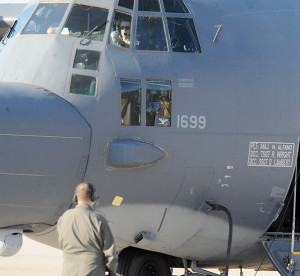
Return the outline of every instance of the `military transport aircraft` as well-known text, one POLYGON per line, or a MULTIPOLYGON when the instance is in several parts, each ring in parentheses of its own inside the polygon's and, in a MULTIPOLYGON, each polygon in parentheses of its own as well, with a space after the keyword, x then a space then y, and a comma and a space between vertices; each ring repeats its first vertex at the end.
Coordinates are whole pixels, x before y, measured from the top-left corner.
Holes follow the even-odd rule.
POLYGON ((114 234, 120 254, 119 271, 121 275, 170 275, 170 267, 191 267, 193 271, 207 275, 216 275, 206 270, 211 267, 218 268, 228 273, 228 268, 274 269, 272 263, 282 275, 300 275, 298 262, 300 223, 296 189, 299 169, 300 105, 300 2, 289 0, 258 1, 174 0, 122 0, 40 1, 34 0, 29 2, 15 22, 2 39, 0 53, 0 255, 12 255, 20 249, 23 235, 57 248, 56 223, 62 213, 72 206, 72 195, 75 187, 81 180, 96 184, 101 200, 95 208, 106 215, 114 234))

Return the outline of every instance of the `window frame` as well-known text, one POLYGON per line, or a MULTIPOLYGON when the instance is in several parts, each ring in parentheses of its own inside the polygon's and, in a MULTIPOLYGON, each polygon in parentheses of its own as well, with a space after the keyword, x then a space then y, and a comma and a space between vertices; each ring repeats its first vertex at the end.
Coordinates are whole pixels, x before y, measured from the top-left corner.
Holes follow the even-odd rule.
POLYGON ((158 4, 159 10, 160 11, 148 10, 140 10, 140 1, 146 1, 144 0, 135 0, 137 3, 137 10, 138 12, 149 13, 147 12, 152 13, 161 13, 162 11, 162 4, 160 0, 156 0, 158 4))
POLYGON ((93 7, 107 10, 107 13, 106 22, 103 35, 103 39, 101 40, 99 40, 91 39, 90 36, 85 39, 87 39, 96 42, 103 42, 105 41, 105 37, 107 30, 106 31, 109 22, 108 18, 109 20, 110 9, 102 6, 98 6, 94 5, 80 3, 78 2, 74 2, 70 9, 70 11, 62 27, 62 29, 59 34, 62 36, 66 36, 82 40, 85 36, 85 35, 79 37, 68 34, 63 33, 66 25, 71 16, 71 14, 75 5, 77 5, 93 7))
POLYGON ((71 95, 83 96, 91 98, 96 98, 97 94, 98 80, 98 76, 95 76, 84 74, 79 73, 75 72, 77 73, 71 73, 69 85, 68 94, 71 95), (76 76, 74 75, 86 77, 93 78, 96 80, 95 85, 95 93, 93 95, 77 93, 73 93, 71 92, 71 88, 73 76, 76 76))
POLYGON ((133 35, 134 15, 128 12, 122 11, 118 9, 115 9, 113 13, 112 20, 110 21, 112 21, 110 25, 110 29, 108 37, 108 44, 110 45, 124 49, 130 50, 132 47, 133 40, 132 37, 133 37, 132 33, 133 35), (111 43, 111 36, 112 32, 114 32, 117 30, 112 30, 113 26, 113 22, 115 21, 115 17, 116 13, 119 13, 124 14, 130 16, 131 20, 130 21, 131 26, 130 27, 130 34, 131 32, 130 39, 130 43, 128 48, 126 47, 121 46, 116 44, 111 43))
POLYGON ((164 10, 165 13, 174 14, 186 15, 191 14, 191 13, 188 7, 184 1, 182 0, 182 2, 185 7, 187 11, 187 12, 170 11, 166 11, 166 9, 165 0, 160 0, 163 6, 164 10))
MULTIPOLYGON (((196 28, 195 22, 195 18, 190 16, 185 16, 188 14, 180 14, 181 16, 176 15, 168 16, 165 17, 166 23, 168 28, 168 32, 169 36, 168 37, 170 45, 170 49, 171 48, 173 53, 183 53, 188 54, 186 53, 195 54, 201 54, 202 52, 202 50, 200 42, 198 36, 198 32, 196 28), (197 42, 199 46, 199 48, 197 52, 187 51, 174 51, 174 49, 172 46, 172 41, 171 32, 169 26, 169 19, 172 19, 177 20, 175 19, 184 20, 191 20, 193 24, 194 34, 195 35, 196 35, 197 42)), ((192 39, 191 35, 190 38, 192 39)))
MULTIPOLYGON (((23 33, 25 29, 30 21, 32 17, 36 12, 40 5, 45 4, 67 4, 64 15, 63 15, 59 24, 56 28, 57 28, 57 32, 51 34, 60 34, 60 27, 64 21, 65 20, 63 20, 67 12, 70 5, 70 2, 66 1, 62 2, 40 2, 35 5, 35 7, 29 17, 28 17, 26 22, 19 32, 20 35, 52 35, 47 33, 23 33)), ((31 8, 29 6, 27 10, 31 8)))
POLYGON ((122 0, 118 0, 118 7, 124 8, 130 10, 134 10, 135 4, 135 0, 132 0, 132 4, 133 2, 132 8, 120 5, 120 1, 122 0))
POLYGON ((89 49, 77 48, 76 47, 75 52, 72 65, 72 69, 81 70, 85 70, 86 72, 90 71, 95 72, 99 72, 101 59, 102 52, 99 50, 89 49), (95 52, 99 54, 97 66, 97 69, 84 68, 74 67, 76 58, 79 51, 94 52, 95 52))
POLYGON ((146 78, 145 81, 145 99, 146 97, 145 104, 145 115, 146 117, 145 122, 145 126, 148 127, 164 127, 162 128, 168 127, 172 127, 172 111, 173 93, 173 89, 172 80, 170 79, 164 79, 150 78, 146 78), (169 108, 170 106, 170 110, 167 110, 169 114, 170 120, 170 124, 169 126, 161 125, 155 125, 155 121, 154 120, 154 125, 148 125, 147 122, 147 96, 149 87, 148 89, 148 83, 152 82, 150 81, 169 82, 170 86, 171 100, 169 103, 170 103, 169 108))
MULTIPOLYGON (((124 77, 120 77, 119 79, 120 95, 120 106, 121 110, 120 115, 120 125, 126 127, 138 127, 142 126, 142 113, 143 95, 143 88, 142 81, 144 81, 140 78, 124 77), (138 124, 123 124, 122 121, 122 92, 123 94, 122 89, 121 81, 127 81, 125 80, 131 81, 135 81, 139 82, 140 85, 139 90, 139 95, 140 99, 139 104, 140 105, 139 112, 139 116, 140 120, 139 120, 138 124)), ((125 91, 124 93, 126 93, 125 91)))
POLYGON ((145 15, 144 12, 141 14, 136 15, 136 18, 135 23, 136 21, 135 28, 135 34, 134 39, 135 37, 134 43, 134 47, 135 51, 142 52, 148 52, 165 53, 169 52, 169 45, 167 35, 166 23, 163 15, 145 15), (164 34, 166 49, 165 51, 161 50, 151 50, 137 49, 136 41, 138 29, 137 24, 138 26, 138 19, 141 17, 145 17, 160 18, 162 22, 162 25, 164 34))

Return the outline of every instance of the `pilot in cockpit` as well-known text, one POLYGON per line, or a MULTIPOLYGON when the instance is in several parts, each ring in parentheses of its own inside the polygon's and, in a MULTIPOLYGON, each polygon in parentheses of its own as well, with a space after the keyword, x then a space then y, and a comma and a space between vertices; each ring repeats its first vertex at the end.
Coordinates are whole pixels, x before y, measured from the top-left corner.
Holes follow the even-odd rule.
POLYGON ((120 19, 119 23, 116 23, 116 28, 115 30, 111 32, 110 42, 111 44, 127 48, 131 47, 130 46, 130 40, 131 24, 129 20, 126 19, 128 18, 122 18, 124 19, 120 19))

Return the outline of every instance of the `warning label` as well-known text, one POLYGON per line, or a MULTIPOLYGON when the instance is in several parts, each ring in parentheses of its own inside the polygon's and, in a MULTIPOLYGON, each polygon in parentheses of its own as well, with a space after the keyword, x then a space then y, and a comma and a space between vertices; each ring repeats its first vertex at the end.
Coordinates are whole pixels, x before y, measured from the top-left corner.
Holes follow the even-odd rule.
POLYGON ((250 142, 249 147, 248 166, 252 166, 275 167, 292 167, 294 153, 295 143, 291 143, 269 142, 250 142))

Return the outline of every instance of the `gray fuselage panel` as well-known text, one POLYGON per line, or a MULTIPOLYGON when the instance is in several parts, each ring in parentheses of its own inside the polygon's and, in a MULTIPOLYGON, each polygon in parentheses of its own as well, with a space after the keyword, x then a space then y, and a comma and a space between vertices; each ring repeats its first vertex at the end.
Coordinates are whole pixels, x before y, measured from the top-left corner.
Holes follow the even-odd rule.
MULTIPOLYGON (((2 83, 13 82, 20 91, 25 83, 44 88, 58 95, 44 115, 38 108, 20 121, 21 113, 16 113, 8 126, 6 120, 0 119, 1 130, 7 128, 6 133, 17 133, 20 137, 1 136, 2 143, 10 143, 15 139, 23 157, 13 166, 19 174, 40 174, 48 177, 16 181, 17 176, 2 175, 0 203, 8 214, 23 215, 23 220, 1 217, 0 226, 44 222, 43 218, 56 222, 46 208, 59 208, 60 204, 70 204, 75 184, 83 179, 94 184, 98 188, 101 199, 99 209, 108 218, 119 248, 134 246, 183 258, 198 260, 205 266, 222 267, 227 245, 228 225, 226 216, 218 211, 208 215, 198 210, 205 201, 213 201, 227 207, 233 216, 234 228, 231 264, 253 267, 260 262, 264 254, 260 238, 276 216, 291 184, 298 154, 300 126, 299 74, 299 51, 300 35, 292 30, 300 25, 300 4, 292 1, 265 3, 253 1, 219 3, 203 1, 186 1, 189 13, 178 13, 138 11, 137 5, 131 10, 118 6, 118 1, 81 0, 81 4, 71 1, 54 33, 19 33, 2 46, 0 56, 0 79, 2 83), (107 20, 101 21, 90 37, 84 25, 72 25, 72 9, 86 10, 78 5, 93 6, 107 20), (33 206, 44 206, 45 213, 35 211, 23 213, 13 205, 14 194, 22 184, 37 193, 33 206), (158 27, 161 21, 165 35, 165 44, 147 43, 151 50, 140 50, 143 41, 138 36, 140 26, 152 25, 158 27), (116 13, 120 18, 132 17, 130 43, 111 43, 118 29, 114 30, 116 13), (201 48, 189 46, 175 29, 185 28, 194 40, 188 44, 196 45, 191 18, 193 20, 201 48), (152 233, 155 238, 144 243, 135 243, 135 237, 143 231, 152 233), (29 134, 70 138, 44 138, 34 146, 33 137, 21 137, 28 134, 29 128, 29 134), (212 42, 219 25, 224 25, 218 39, 212 42), (37 164, 25 160, 29 155, 42 161, 37 164), (153 158, 142 158, 143 147, 153 158), (22 139, 26 140, 26 147, 22 147, 22 139), (23 122, 30 125, 26 128, 22 127, 23 122), (59 109, 62 100, 65 108, 59 109), (54 191, 61 193, 58 198, 54 191)), ((17 205, 25 206, 30 203, 19 193, 17 205)), ((0 85, 0 97, 7 97, 0 85)), ((11 104, 23 95, 18 92, 11 104)), ((17 153, 12 153, 13 158, 17 160, 17 153)), ((2 104, 3 113, 7 105, 2 104)), ((22 101, 18 105, 25 108, 22 101)), ((48 106, 47 98, 43 103, 48 106)))

